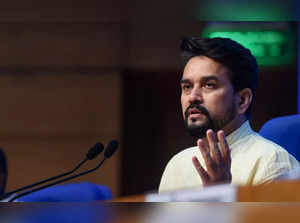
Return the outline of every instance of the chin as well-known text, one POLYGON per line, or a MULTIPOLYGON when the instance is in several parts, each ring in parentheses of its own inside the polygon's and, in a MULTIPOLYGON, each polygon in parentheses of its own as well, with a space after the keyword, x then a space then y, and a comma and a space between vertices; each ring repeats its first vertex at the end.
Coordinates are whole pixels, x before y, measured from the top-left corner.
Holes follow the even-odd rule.
POLYGON ((207 127, 206 123, 189 123, 188 127, 191 128, 195 128, 193 129, 197 128, 200 129, 204 128, 208 128, 207 127))
POLYGON ((206 124, 207 121, 206 120, 202 120, 196 119, 198 120, 193 121, 190 119, 189 118, 188 125, 191 126, 200 127, 206 124))

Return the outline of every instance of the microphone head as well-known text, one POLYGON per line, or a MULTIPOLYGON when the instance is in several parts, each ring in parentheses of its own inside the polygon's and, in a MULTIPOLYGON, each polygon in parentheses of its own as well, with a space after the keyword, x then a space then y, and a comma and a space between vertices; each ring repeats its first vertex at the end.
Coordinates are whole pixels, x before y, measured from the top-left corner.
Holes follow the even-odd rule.
POLYGON ((90 149, 86 155, 87 159, 91 160, 95 158, 97 156, 104 150, 104 146, 103 144, 98 142, 99 143, 97 143, 91 148, 90 149))
POLYGON ((104 156, 105 158, 109 158, 114 154, 118 147, 118 141, 114 140, 112 140, 112 142, 111 140, 107 146, 106 151, 105 149, 104 156))

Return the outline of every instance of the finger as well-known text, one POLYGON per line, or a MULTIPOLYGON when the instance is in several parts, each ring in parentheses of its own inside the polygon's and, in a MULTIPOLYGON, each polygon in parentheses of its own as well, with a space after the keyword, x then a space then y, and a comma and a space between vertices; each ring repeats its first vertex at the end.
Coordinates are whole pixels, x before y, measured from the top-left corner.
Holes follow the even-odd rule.
POLYGON ((210 150, 211 153, 214 161, 218 164, 220 164, 222 161, 222 156, 220 151, 219 148, 216 137, 215 138, 215 134, 211 129, 207 131, 207 138, 210 150))
POLYGON ((214 161, 213 161, 208 149, 207 148, 204 143, 202 139, 199 139, 197 142, 197 144, 199 148, 206 165, 208 174, 211 175, 215 172, 213 170, 214 168, 214 163, 215 165, 214 161))
POLYGON ((198 159, 196 159, 198 158, 194 156, 192 159, 193 164, 197 171, 202 181, 203 185, 207 184, 209 181, 209 176, 207 172, 205 170, 201 165, 198 159))
POLYGON ((226 139, 225 134, 223 130, 222 130, 217 133, 218 139, 220 143, 222 158, 228 166, 230 169, 231 162, 230 149, 226 139))

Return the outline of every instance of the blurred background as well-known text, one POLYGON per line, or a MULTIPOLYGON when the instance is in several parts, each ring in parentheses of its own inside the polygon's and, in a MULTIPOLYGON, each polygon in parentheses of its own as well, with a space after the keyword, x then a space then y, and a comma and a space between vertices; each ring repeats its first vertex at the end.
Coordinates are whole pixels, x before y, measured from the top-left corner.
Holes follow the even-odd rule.
MULTIPOLYGON (((120 143, 120 150, 96 172, 78 179, 74 181, 88 181, 109 186, 115 197, 157 190, 162 172, 169 159, 180 150, 195 144, 192 138, 188 136, 184 129, 180 105, 180 81, 182 70, 179 48, 181 39, 186 35, 231 37, 248 47, 256 57, 260 66, 259 86, 251 122, 253 129, 258 130, 268 120, 274 117, 298 113, 298 34, 299 26, 292 8, 278 7, 266 14, 267 3, 262 7, 256 1, 252 1, 253 10, 245 14, 232 7, 220 15, 218 8, 226 6, 224 2, 218 5, 215 1, 154 1, 121 0, 107 1, 88 0, 84 1, 73 0, 31 1, 21 2, 13 0, 2 4, 0 11, 0 146, 6 153, 8 161, 8 183, 6 192, 20 187, 69 170, 82 160, 89 148, 99 141, 107 144, 110 139, 117 139, 120 143)), ((91 160, 87 167, 93 167, 97 163, 91 160)), ((231 0, 232 6, 237 2, 231 0)))

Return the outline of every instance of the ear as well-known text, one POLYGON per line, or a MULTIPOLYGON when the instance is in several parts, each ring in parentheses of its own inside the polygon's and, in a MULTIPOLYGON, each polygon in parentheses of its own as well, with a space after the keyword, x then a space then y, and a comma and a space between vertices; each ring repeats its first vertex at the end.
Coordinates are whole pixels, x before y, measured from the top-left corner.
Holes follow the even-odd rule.
POLYGON ((237 105, 237 110, 238 114, 245 114, 246 111, 250 105, 252 100, 253 94, 251 89, 250 88, 246 88, 244 89, 243 89, 237 93, 237 102, 236 107, 237 105))

